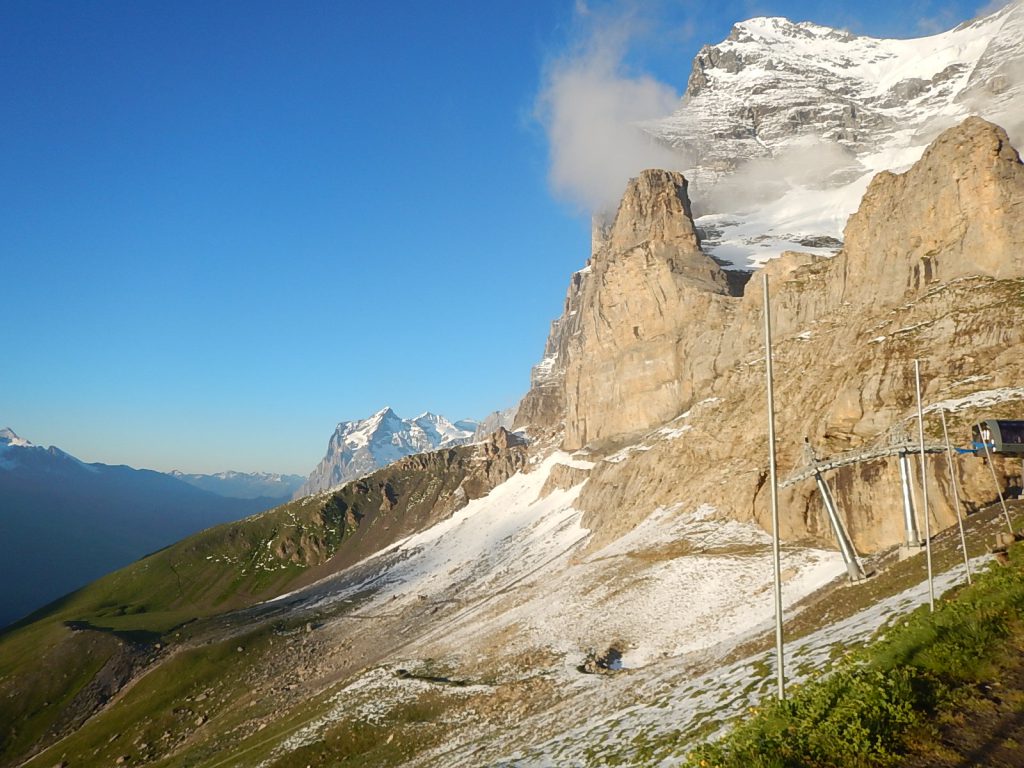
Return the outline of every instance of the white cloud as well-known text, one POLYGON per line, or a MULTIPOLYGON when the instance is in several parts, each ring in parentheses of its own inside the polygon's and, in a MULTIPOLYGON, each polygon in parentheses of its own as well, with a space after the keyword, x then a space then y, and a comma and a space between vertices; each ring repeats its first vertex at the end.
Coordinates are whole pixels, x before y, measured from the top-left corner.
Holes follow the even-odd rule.
POLYGON ((614 208, 629 178, 649 167, 678 169, 685 165, 681 156, 656 142, 636 127, 637 122, 670 114, 679 104, 680 95, 671 87, 648 75, 627 73, 623 62, 628 50, 643 28, 637 17, 628 13, 602 14, 578 1, 577 22, 587 29, 579 45, 549 65, 535 110, 547 133, 550 153, 550 181, 555 193, 590 212, 603 212, 614 208))
POLYGON ((741 164, 735 172, 725 177, 710 189, 701 207, 714 212, 735 212, 749 210, 757 205, 777 200, 792 188, 823 189, 835 186, 835 175, 847 173, 858 163, 852 153, 838 144, 810 136, 769 158, 756 158, 741 164))

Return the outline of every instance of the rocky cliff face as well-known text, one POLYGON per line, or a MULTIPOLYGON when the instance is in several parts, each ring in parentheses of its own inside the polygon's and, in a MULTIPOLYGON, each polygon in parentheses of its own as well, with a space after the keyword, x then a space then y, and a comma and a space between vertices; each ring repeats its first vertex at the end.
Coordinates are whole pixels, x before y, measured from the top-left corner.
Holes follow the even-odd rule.
POLYGON ((840 262, 843 266, 843 300, 863 304, 869 299, 892 304, 926 290, 928 286, 977 274, 999 279, 1024 275, 1024 211, 1021 200, 1024 170, 1005 133, 979 118, 971 117, 958 128, 942 134, 909 172, 900 175, 885 172, 875 177, 845 231, 846 247, 840 262))
MULTIPOLYGON (((793 252, 767 265, 773 300, 780 471, 784 476, 802 465, 804 436, 824 456, 890 443, 902 430, 913 434, 913 358, 921 358, 929 437, 939 437, 938 407, 949 410, 954 440, 966 441, 967 424, 983 415, 1010 413, 1024 400, 1024 328, 1019 319, 1024 307, 1024 168, 1002 129, 975 117, 941 135, 907 174, 879 174, 847 227, 845 249, 833 259, 793 252)), ((740 297, 728 296, 716 267, 700 253, 695 238, 687 238, 687 207, 639 204, 645 198, 663 200, 685 188, 673 175, 646 173, 630 187, 606 247, 593 257, 578 305, 565 346, 565 446, 602 455, 580 497, 597 546, 624 533, 658 506, 690 510, 707 503, 731 518, 767 520, 762 327, 763 309, 759 279, 740 297), (679 217, 673 224, 644 221, 664 215, 679 217)), ((867 551, 899 542, 902 530, 895 459, 881 459, 836 473, 834 481, 857 545, 867 551)), ((784 536, 827 540, 830 534, 811 480, 785 489, 784 536)), ((953 523, 945 461, 935 457, 928 462, 935 526, 953 523)), ((960 459, 956 469, 973 505, 996 498, 987 469, 975 459, 960 459)), ((1005 483, 1019 473, 1019 464, 998 463, 1005 483)))
POLYGON ((514 421, 515 429, 529 429, 534 439, 563 431, 565 408, 565 374, 567 363, 567 347, 574 330, 584 286, 589 277, 590 271, 589 266, 571 275, 562 315, 552 322, 542 360, 532 369, 530 389, 519 404, 514 421))
POLYGON ((565 447, 575 449, 591 443, 608 441, 661 423, 679 413, 681 405, 691 399, 695 383, 686 373, 687 363, 683 355, 684 333, 698 327, 712 312, 716 297, 727 294, 727 282, 721 269, 701 251, 691 217, 685 179, 678 173, 649 170, 630 182, 606 240, 591 260, 579 297, 575 316, 565 319, 571 331, 565 347, 566 372, 564 386, 566 402, 565 447))

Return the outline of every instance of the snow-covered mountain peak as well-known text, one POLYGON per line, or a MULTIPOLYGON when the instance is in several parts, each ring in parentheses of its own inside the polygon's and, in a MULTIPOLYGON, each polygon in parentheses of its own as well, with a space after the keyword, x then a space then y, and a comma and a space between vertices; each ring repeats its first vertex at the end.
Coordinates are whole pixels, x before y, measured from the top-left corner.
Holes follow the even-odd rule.
POLYGON ((821 39, 846 41, 854 39, 854 35, 846 31, 832 28, 807 21, 796 23, 784 17, 755 17, 734 25, 727 40, 735 42, 790 43, 795 39, 817 40, 821 39))
POLYGON ((19 437, 12 429, 5 427, 0 430, 0 446, 25 447, 31 447, 34 445, 29 441, 19 437))
POLYGON ((464 422, 454 423, 444 417, 427 411, 412 419, 403 419, 389 407, 384 407, 366 419, 340 422, 330 440, 326 455, 301 488, 295 493, 298 497, 335 487, 347 481, 366 474, 411 454, 464 444, 472 440, 477 422, 464 422))
POLYGON ((827 255, 839 248, 846 219, 856 208, 870 179, 881 170, 901 171, 917 160, 926 145, 944 129, 975 113, 1002 126, 1017 144, 1024 138, 1024 0, 1018 0, 993 13, 937 35, 911 39, 882 39, 778 17, 760 17, 737 23, 725 41, 702 48, 694 60, 685 95, 678 110, 668 117, 641 125, 644 130, 683 153, 693 163, 685 172, 706 251, 728 265, 747 270, 789 248, 827 255))

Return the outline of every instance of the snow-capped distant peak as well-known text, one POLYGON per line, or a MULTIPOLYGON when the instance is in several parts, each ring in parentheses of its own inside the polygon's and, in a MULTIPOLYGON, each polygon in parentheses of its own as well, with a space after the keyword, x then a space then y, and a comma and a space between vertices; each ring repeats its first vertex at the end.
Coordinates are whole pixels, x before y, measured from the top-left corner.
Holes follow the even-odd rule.
POLYGON ((370 417, 369 421, 377 421, 379 422, 391 419, 397 419, 399 418, 393 409, 389 406, 385 406, 370 417))
POLYGON ((468 443, 473 439, 476 422, 462 421, 457 424, 440 415, 427 411, 412 419, 403 419, 389 407, 384 407, 365 420, 339 422, 331 438, 326 455, 297 494, 301 496, 332 488, 349 480, 369 473, 408 455, 468 443))
POLYGON ((11 428, 4 428, 0 429, 0 446, 23 447, 33 447, 33 444, 29 441, 19 437, 11 428))
POLYGON ((173 470, 170 475, 188 484, 222 496, 249 499, 261 497, 277 499, 290 497, 305 480, 303 476, 264 472, 255 472, 249 473, 231 470, 212 474, 194 474, 173 470))

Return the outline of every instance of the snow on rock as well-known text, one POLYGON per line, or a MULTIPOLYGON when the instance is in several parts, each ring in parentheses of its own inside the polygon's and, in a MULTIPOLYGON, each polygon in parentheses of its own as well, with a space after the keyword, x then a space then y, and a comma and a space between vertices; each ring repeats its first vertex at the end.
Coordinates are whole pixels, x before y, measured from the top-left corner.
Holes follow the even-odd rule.
MULTIPOLYGON (((509 651, 546 648, 564 656, 570 668, 587 648, 615 642, 622 646, 625 666, 642 666, 663 658, 707 648, 766 621, 772 605, 768 598, 751 607, 751 596, 767 594, 772 582, 770 538, 755 525, 716 519, 713 510, 704 506, 687 514, 676 508, 658 509, 633 532, 582 560, 579 551, 590 532, 581 526, 582 513, 573 506, 583 484, 540 496, 552 468, 562 463, 588 468, 591 464, 557 451, 527 475, 520 473, 435 526, 392 545, 377 556, 389 558, 386 570, 375 578, 375 608, 394 610, 407 601, 423 600, 460 607, 437 642, 440 654, 487 646, 491 633, 508 633, 509 651)), ((783 557, 785 605, 789 605, 845 571, 839 553, 813 549, 785 549, 783 557)))
POLYGON ((34 447, 32 443, 19 437, 14 431, 9 428, 4 428, 0 430, 0 469, 5 470, 14 470, 18 465, 17 456, 17 452, 10 449, 26 448, 30 448, 34 447))
MULTIPOLYGON (((624 667, 641 667, 662 659, 705 649, 746 631, 770 617, 771 601, 751 599, 768 593, 772 583, 771 538, 754 525, 714 519, 714 510, 704 505, 688 515, 672 508, 660 508, 630 533, 578 563, 560 562, 541 579, 546 589, 507 614, 506 620, 530 628, 534 641, 564 654, 575 663, 585 648, 603 648, 614 642, 620 647, 624 667)), ((844 572, 840 554, 811 549, 787 549, 782 557, 785 572, 784 601, 787 606, 844 572)))
MULTIPOLYGON (((601 690, 586 689, 562 705, 562 710, 573 710, 579 726, 561 731, 556 737, 530 747, 516 749, 496 763, 509 768, 540 768, 553 765, 640 764, 639 755, 630 755, 630 750, 652 740, 671 738, 680 743, 716 738, 726 731, 731 721, 774 693, 774 675, 764 673, 775 665, 774 650, 758 654, 726 665, 713 664, 711 670, 693 674, 693 657, 679 657, 654 666, 602 680, 601 690)), ((884 599, 846 619, 831 624, 786 645, 788 685, 799 683, 830 668, 838 649, 854 647, 867 641, 883 626, 927 601, 928 585, 924 582, 884 599)), ((956 567, 935 577, 935 589, 940 594, 963 579, 963 569, 956 567)), ((665 766, 683 764, 681 755, 660 763, 665 766)), ((974 570, 991 557, 986 555, 971 562, 974 570)), ((770 623, 762 622, 755 631, 770 632, 770 623)), ((727 644, 717 650, 722 658, 731 646, 727 644)), ((521 730, 529 730, 531 723, 521 724, 521 730)))
POLYGON ((950 413, 972 408, 985 408, 1002 403, 1024 400, 1024 387, 1004 387, 1002 388, 978 391, 962 397, 945 400, 931 404, 924 408, 924 413, 936 412, 942 409, 950 413))
POLYGON ((0 430, 0 448, 7 447, 31 447, 34 445, 29 441, 19 437, 14 431, 9 428, 4 428, 0 430))
POLYGON ((839 249, 846 218, 855 210, 871 178, 881 170, 901 171, 917 160, 928 143, 944 129, 975 113, 1005 127, 1014 142, 1024 140, 1024 2, 1017 0, 990 15, 938 35, 906 40, 869 38, 807 22, 795 23, 783 18, 756 18, 737 24, 724 42, 703 48, 694 61, 684 101, 672 116, 643 124, 643 129, 698 162, 686 171, 704 249, 729 267, 749 270, 788 249, 828 255, 839 249))

